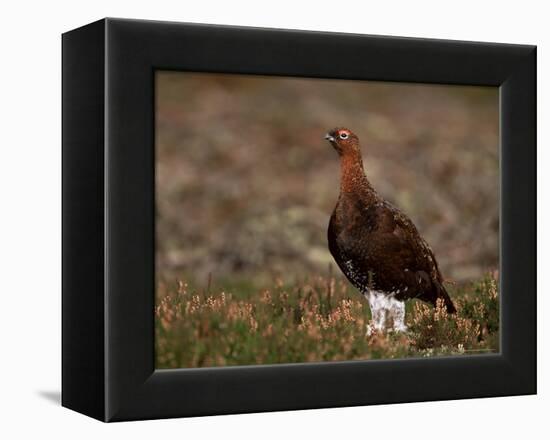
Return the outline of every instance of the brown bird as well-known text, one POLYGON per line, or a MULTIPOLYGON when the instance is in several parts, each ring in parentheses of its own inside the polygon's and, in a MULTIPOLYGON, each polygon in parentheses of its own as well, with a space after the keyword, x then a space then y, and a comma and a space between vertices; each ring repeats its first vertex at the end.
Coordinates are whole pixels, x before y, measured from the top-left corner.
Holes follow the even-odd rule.
POLYGON ((438 298, 442 299, 449 313, 457 312, 443 284, 443 279, 433 252, 410 219, 397 208, 381 197, 375 190, 365 175, 358 136, 347 128, 336 128, 327 133, 325 137, 339 154, 341 169, 340 194, 328 226, 328 241, 329 249, 339 267, 348 279, 367 299, 371 308, 372 320, 369 330, 385 331, 389 319, 395 331, 405 331, 405 300, 417 298, 435 305, 438 298))

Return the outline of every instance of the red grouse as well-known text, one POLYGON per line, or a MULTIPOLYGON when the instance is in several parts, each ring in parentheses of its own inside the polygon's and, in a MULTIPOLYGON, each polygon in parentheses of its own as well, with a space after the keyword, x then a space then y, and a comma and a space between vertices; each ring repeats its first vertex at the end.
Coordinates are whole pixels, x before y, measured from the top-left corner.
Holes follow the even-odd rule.
POLYGON ((328 241, 329 249, 339 267, 348 279, 367 299, 371 308, 372 322, 369 330, 385 331, 389 318, 395 331, 405 331, 405 300, 417 298, 435 305, 438 298, 442 299, 449 313, 457 312, 443 284, 443 280, 437 262, 431 249, 408 217, 378 194, 367 179, 364 171, 358 137, 347 128, 335 128, 325 136, 340 156, 341 172, 340 194, 328 226, 328 241))

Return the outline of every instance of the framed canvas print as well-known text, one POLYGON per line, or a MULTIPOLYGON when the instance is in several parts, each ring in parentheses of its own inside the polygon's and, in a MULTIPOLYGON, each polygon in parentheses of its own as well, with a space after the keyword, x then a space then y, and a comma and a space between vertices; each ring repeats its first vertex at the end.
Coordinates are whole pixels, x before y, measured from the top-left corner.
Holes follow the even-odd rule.
POLYGON ((528 394, 536 393, 536 178, 536 50, 534 46, 449 41, 113 19, 105 19, 63 34, 63 405, 103 421, 112 421, 528 394))

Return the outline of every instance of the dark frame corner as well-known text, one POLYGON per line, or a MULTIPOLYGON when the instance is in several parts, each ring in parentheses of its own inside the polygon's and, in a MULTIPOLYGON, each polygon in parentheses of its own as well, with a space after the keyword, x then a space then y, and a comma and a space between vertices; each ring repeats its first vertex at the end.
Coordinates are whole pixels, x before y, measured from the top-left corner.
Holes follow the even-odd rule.
POLYGON ((536 47, 531 46, 249 28, 112 19, 106 19, 63 34, 63 405, 104 421, 187 416, 513 395, 536 393, 536 47), (501 91, 501 246, 502 350, 500 355, 388 361, 356 361, 329 363, 170 370, 154 371, 154 73, 156 69, 311 77, 499 86, 501 91), (339 63, 325 63, 338 54, 339 63))

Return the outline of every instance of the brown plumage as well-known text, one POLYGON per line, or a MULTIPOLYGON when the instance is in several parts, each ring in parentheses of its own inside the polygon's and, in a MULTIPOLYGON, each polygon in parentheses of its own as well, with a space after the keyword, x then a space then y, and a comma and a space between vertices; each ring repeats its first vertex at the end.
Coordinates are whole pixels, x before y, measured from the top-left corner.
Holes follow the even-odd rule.
POLYGON ((341 165, 340 194, 329 224, 328 233, 329 249, 340 268, 352 284, 358 288, 369 300, 372 311, 376 327, 385 327, 386 314, 395 320, 402 320, 399 326, 404 327, 404 305, 397 303, 412 298, 417 298, 435 305, 438 298, 442 298, 448 311, 453 314, 456 310, 443 285, 443 279, 433 252, 410 219, 398 209, 380 196, 371 185, 364 172, 358 136, 348 129, 338 128, 327 133, 326 137, 339 154, 341 165), (394 307, 402 307, 402 316, 395 314, 394 307), (372 292, 377 293, 378 300, 373 300, 372 292), (376 313, 385 315, 376 317, 376 313))

